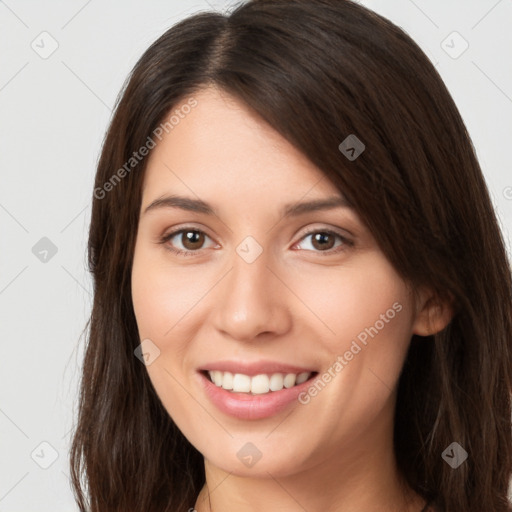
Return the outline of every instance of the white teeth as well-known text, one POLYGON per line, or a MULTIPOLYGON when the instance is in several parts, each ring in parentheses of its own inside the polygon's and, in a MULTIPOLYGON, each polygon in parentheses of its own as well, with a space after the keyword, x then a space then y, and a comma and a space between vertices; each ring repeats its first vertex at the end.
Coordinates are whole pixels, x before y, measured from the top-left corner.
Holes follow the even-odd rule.
POLYGON ((251 392, 251 377, 246 375, 236 373, 233 378, 233 392, 251 392))
POLYGON ((295 385, 296 379, 296 375, 294 374, 287 374, 284 378, 284 387, 289 388, 293 387, 295 385))
POLYGON ((279 374, 273 374, 270 379, 270 384, 269 386, 271 391, 277 391, 283 389, 284 383, 283 375, 278 373, 279 374))
POLYGON ((297 377, 296 382, 297 385, 302 383, 306 381, 309 377, 310 374, 307 372, 302 372, 304 373, 300 373, 297 377))
POLYGON ((244 374, 225 372, 215 370, 208 372, 213 383, 218 387, 235 392, 242 392, 256 394, 265 394, 271 391, 279 391, 285 388, 290 388, 296 385, 301 384, 310 378, 311 373, 305 372, 298 374, 289 373, 289 374, 276 373, 271 375, 261 374, 251 377, 244 374))
MULTIPOLYGON (((224 372, 224 374, 222 380, 222 387, 227 390, 232 390, 233 388, 233 374, 229 372, 224 372)), ((221 373, 222 375, 222 372, 218 372, 221 373)))
POLYGON ((263 374, 252 377, 251 382, 251 392, 254 394, 261 394, 268 393, 270 388, 269 387, 269 378, 266 374, 263 374))
POLYGON ((214 375, 213 376, 214 382, 217 386, 221 386, 222 385, 223 377, 223 373, 219 371, 214 371, 214 375))

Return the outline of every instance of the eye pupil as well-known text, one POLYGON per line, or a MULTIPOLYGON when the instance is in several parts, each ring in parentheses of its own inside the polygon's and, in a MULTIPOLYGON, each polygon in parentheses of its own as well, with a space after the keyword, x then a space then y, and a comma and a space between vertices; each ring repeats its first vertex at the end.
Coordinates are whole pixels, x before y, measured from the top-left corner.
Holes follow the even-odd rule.
POLYGON ((324 249, 329 249, 333 247, 334 245, 334 237, 329 233, 316 233, 313 237, 313 245, 315 248, 324 249), (329 242, 329 238, 330 236, 330 240, 329 242))

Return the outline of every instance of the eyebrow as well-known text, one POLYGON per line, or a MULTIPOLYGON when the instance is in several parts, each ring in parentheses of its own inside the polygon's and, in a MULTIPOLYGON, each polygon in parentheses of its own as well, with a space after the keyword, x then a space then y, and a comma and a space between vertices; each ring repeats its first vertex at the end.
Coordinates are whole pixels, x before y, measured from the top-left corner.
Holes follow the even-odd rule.
MULTIPOLYGON (((173 195, 157 198, 145 208, 144 214, 150 211, 165 208, 177 208, 194 212, 217 216, 216 210, 209 204, 199 199, 195 199, 183 196, 173 195)), ((341 195, 337 195, 323 199, 318 199, 305 202, 285 204, 282 211, 282 216, 296 216, 307 213, 324 210, 329 210, 337 208, 353 208, 345 197, 341 195)))

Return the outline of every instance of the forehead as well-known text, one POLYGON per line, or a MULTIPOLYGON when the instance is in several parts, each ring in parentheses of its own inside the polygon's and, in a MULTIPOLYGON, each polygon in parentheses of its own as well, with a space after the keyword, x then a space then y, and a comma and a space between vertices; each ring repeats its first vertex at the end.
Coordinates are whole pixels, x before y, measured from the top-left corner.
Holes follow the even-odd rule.
POLYGON ((296 148, 244 104, 227 93, 216 88, 210 87, 185 98, 173 108, 171 114, 178 110, 181 116, 175 116, 174 120, 180 120, 164 133, 150 154, 144 184, 144 194, 158 194, 166 189, 192 192, 199 196, 224 195, 233 199, 234 194, 248 199, 260 194, 282 198, 284 202, 299 199, 306 194, 321 196, 339 194, 338 190, 330 183, 325 175, 296 148), (195 101, 195 107, 180 110, 191 98, 195 101))

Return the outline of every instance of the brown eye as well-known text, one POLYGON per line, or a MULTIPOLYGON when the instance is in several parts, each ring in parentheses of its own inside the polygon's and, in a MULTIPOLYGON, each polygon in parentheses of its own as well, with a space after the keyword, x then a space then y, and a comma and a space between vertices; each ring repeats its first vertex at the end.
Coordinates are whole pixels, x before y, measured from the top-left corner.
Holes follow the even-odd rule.
POLYGON ((312 235, 312 244, 316 249, 321 250, 326 250, 331 249, 334 245, 335 241, 335 237, 331 233, 323 232, 319 232, 312 235))
POLYGON ((197 231, 187 230, 189 231, 183 231, 181 235, 181 240, 183 247, 187 250, 196 250, 201 248, 205 241, 205 237, 204 233, 197 231))
POLYGON ((176 254, 183 256, 192 256, 201 254, 203 249, 208 248, 208 240, 210 243, 210 248, 214 248, 215 244, 211 238, 203 232, 201 230, 189 228, 183 228, 167 234, 160 238, 159 243, 164 244, 167 249, 176 254))
POLYGON ((345 250, 354 245, 352 241, 339 233, 329 230, 316 230, 305 234, 297 246, 302 250, 315 253, 329 255, 345 250))

